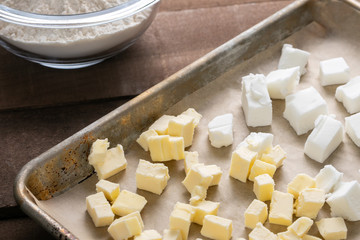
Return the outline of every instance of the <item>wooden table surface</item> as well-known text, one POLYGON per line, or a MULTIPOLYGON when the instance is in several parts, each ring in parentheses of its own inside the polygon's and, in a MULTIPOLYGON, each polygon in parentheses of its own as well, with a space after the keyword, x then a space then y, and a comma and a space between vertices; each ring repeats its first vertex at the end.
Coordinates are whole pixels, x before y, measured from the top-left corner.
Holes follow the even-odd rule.
POLYGON ((95 66, 77 70, 60 70, 52 69, 28 62, 0 49, 0 182, 0 239, 51 239, 52 237, 35 222, 25 216, 17 206, 13 196, 12 188, 15 177, 23 165, 40 154, 150 87, 161 81, 225 42, 279 10, 291 2, 282 0, 273 1, 259 0, 162 0, 158 13, 153 23, 145 33, 134 45, 124 52, 95 66))

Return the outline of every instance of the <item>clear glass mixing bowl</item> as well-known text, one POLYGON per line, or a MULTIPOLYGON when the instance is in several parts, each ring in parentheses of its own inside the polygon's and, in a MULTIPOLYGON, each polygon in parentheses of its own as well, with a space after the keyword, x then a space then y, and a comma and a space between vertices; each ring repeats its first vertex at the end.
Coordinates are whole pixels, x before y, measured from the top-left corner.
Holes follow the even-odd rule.
POLYGON ((72 69, 85 67, 93 65, 113 56, 124 50, 134 43, 145 31, 150 25, 156 14, 158 6, 160 0, 131 0, 118 6, 95 12, 72 15, 46 15, 30 13, 14 9, 0 5, 0 45, 10 52, 25 59, 48 67, 64 69, 72 69))

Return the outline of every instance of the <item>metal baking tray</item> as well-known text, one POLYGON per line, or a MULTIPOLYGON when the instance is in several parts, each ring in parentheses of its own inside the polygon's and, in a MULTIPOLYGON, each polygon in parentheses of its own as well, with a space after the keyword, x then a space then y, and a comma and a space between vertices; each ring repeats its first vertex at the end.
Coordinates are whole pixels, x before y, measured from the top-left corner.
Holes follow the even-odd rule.
POLYGON ((28 189, 38 200, 47 200, 64 192, 90 176, 94 173, 93 168, 88 163, 87 158, 91 144, 97 138, 108 138, 110 142, 119 143, 123 145, 125 149, 132 144, 142 131, 170 107, 195 91, 203 87, 234 67, 246 61, 262 51, 293 34, 314 21, 321 23, 331 17, 327 9, 336 9, 340 11, 350 8, 355 9, 355 14, 360 12, 360 2, 353 0, 298 0, 231 40, 212 51, 206 55, 120 107, 111 112, 26 164, 19 173, 15 181, 14 192, 16 200, 23 211, 38 222, 58 239, 78 239, 74 235, 37 206, 28 192, 28 189))

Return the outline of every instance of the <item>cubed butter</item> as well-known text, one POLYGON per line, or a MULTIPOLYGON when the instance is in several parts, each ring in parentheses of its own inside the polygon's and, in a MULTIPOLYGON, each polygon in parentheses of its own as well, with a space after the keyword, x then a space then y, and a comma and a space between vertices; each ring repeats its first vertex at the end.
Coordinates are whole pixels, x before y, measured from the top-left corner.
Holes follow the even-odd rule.
POLYGON ((170 120, 174 118, 174 116, 167 115, 163 115, 152 124, 149 128, 154 130, 160 135, 167 135, 168 133, 168 125, 170 120))
POLYGON ((242 108, 244 113, 247 126, 252 127, 264 126, 271 125, 272 121, 272 102, 269 95, 267 88, 265 76, 262 74, 250 74, 243 77, 242 80, 242 95, 241 93, 242 108))
POLYGON ((192 222, 195 215, 195 209, 192 205, 184 203, 178 202, 177 202, 174 207, 174 210, 178 209, 179 210, 187 211, 191 216, 190 221, 192 222))
POLYGON ((201 185, 196 185, 191 193, 191 197, 189 201, 191 203, 189 204, 194 204, 205 199, 206 199, 207 193, 207 189, 209 188, 201 185))
POLYGON ((96 191, 99 192, 103 192, 107 200, 108 200, 111 202, 112 202, 116 199, 120 192, 120 188, 119 184, 110 182, 110 181, 105 180, 101 179, 96 185, 96 191))
POLYGON ((185 115, 193 117, 194 119, 193 123, 195 127, 197 127, 202 117, 203 116, 199 113, 193 108, 188 108, 187 110, 180 114, 181 115, 185 115))
POLYGON ((332 165, 325 165, 319 172, 316 176, 315 178, 316 184, 316 188, 319 188, 324 190, 326 194, 333 191, 334 187, 342 180, 343 174, 335 169, 332 165))
POLYGON ((170 148, 170 154, 171 158, 175 160, 179 160, 184 159, 184 139, 181 137, 171 137, 169 138, 170 148))
POLYGON ((98 140, 94 142, 90 151, 89 159, 89 163, 93 165, 99 179, 105 179, 110 177, 118 173, 126 168, 127 164, 122 146, 119 143, 115 148, 107 149, 109 145, 106 138, 105 140, 98 140), (106 152, 105 150, 106 147, 106 152))
POLYGON ((190 170, 191 166, 192 166, 199 163, 199 155, 197 151, 190 152, 188 151, 184 151, 184 170, 187 175, 190 170))
POLYGON ((299 49, 295 48, 290 44, 284 44, 282 48, 281 56, 278 65, 278 69, 285 69, 298 66, 300 67, 300 71, 301 75, 305 74, 306 72, 306 67, 310 54, 309 52, 299 49))
POLYGON ((318 213, 324 204, 325 200, 325 193, 323 189, 313 188, 306 188, 300 192, 297 200, 295 204, 296 216, 299 217, 303 216, 306 217, 314 219, 316 218, 318 213))
POLYGON ((226 114, 225 114, 217 116, 211 120, 208 124, 208 133, 210 142, 212 146, 217 148, 226 147, 232 144, 233 142, 233 115, 230 113, 226 114))
POLYGON ((335 96, 338 101, 343 103, 343 104, 345 108, 348 112, 349 114, 353 114, 360 111, 360 76, 357 76, 344 85, 340 86, 336 89, 336 93, 335 96))
POLYGON ((163 191, 167 185, 167 183, 170 177, 168 167, 161 163, 154 163, 154 164, 144 160, 140 159, 136 172, 136 184, 137 188, 151 192, 160 195, 163 191))
POLYGON ((163 232, 163 240, 182 240, 182 236, 180 230, 178 229, 165 229, 163 232))
POLYGON ((256 177, 263 174, 268 174, 272 178, 276 170, 276 166, 262 161, 260 160, 255 160, 255 161, 250 171, 249 177, 247 178, 251 181, 254 181, 255 177, 256 177))
POLYGON ((291 225, 292 221, 293 209, 293 195, 289 193, 285 193, 278 191, 275 190, 272 195, 271 204, 270 202, 269 223, 287 226, 291 225))
MULTIPOLYGON (((185 186, 189 193, 194 194, 200 189, 197 186, 203 187, 201 188, 207 190, 207 189, 211 184, 213 180, 213 176, 203 168, 204 164, 197 164, 192 166, 189 172, 181 183, 185 186)), ((198 199, 201 200, 203 199, 198 199)))
POLYGON ((325 115, 329 112, 325 101, 315 88, 310 87, 305 89, 304 89, 287 96, 285 99, 285 110, 283 114, 284 118, 288 120, 290 124, 298 135, 304 134, 310 130, 314 128, 317 117, 322 114, 325 115))
POLYGON ((179 160, 184 158, 184 141, 182 137, 172 137, 168 135, 160 135, 158 136, 152 136, 148 138, 148 141, 150 154, 152 161, 159 162, 165 161, 169 161, 175 159, 175 160, 179 160))
POLYGON ((142 133, 136 141, 145 151, 149 151, 148 138, 152 136, 158 136, 157 132, 153 129, 150 129, 142 133))
POLYGON ((257 223, 255 228, 249 233, 249 240, 278 240, 278 239, 277 235, 271 232, 270 230, 263 226, 263 224, 259 222, 260 223, 257 223))
POLYGON ((316 185, 316 183, 314 179, 308 175, 303 173, 296 175, 293 179, 287 186, 287 192, 292 194, 293 195, 295 199, 297 199, 300 192, 306 188, 314 188, 316 185))
POLYGON ((146 230, 141 233, 141 234, 134 237, 134 240, 162 240, 162 236, 155 230, 146 230))
POLYGON ((287 228, 287 229, 295 234, 299 237, 303 237, 310 229, 313 224, 313 220, 307 217, 301 217, 299 218, 287 228))
POLYGON ((204 218, 206 215, 217 215, 217 214, 220 204, 219 202, 214 202, 210 201, 202 200, 191 205, 195 211, 194 217, 192 221, 202 226, 204 218))
POLYGON ((250 173, 250 171, 258 155, 257 152, 252 151, 245 147, 241 147, 237 149, 232 153, 230 171, 229 175, 234 178, 239 180, 245 183, 250 173))
POLYGON ((213 186, 218 185, 221 179, 222 175, 223 172, 222 172, 221 168, 216 165, 204 165, 204 166, 200 168, 202 168, 210 174, 213 178, 210 184, 210 186, 213 186))
POLYGON ((140 215, 138 212, 133 212, 135 213, 130 214, 115 220, 109 227, 107 230, 108 232, 114 240, 121 240, 130 238, 136 235, 140 235, 142 231, 144 226, 140 215))
POLYGON ((353 221, 360 221, 360 206, 359 202, 360 196, 360 184, 356 181, 352 181, 350 182, 342 182, 335 190, 326 200, 331 209, 331 216, 336 217, 341 217, 346 220, 353 221))
POLYGON ((324 218, 319 221, 316 222, 316 224, 322 237, 326 240, 333 240, 346 239, 347 237, 347 228, 344 219, 340 217, 335 217, 337 218, 324 218))
POLYGON ((288 230, 288 231, 278 233, 277 235, 279 240, 302 240, 302 238, 298 236, 294 233, 293 232, 288 230))
POLYGON ((323 240, 321 238, 306 234, 302 237, 302 240, 323 240))
POLYGON ((345 60, 341 57, 337 58, 334 58, 326 60, 320 61, 320 77, 321 85, 324 86, 338 84, 342 84, 347 83, 350 79, 350 69, 345 60))
POLYGON ((345 118, 345 130, 348 135, 355 144, 357 146, 360 148, 360 113, 358 113, 345 118))
POLYGON ((270 72, 266 77, 266 80, 267 88, 271 99, 285 99, 286 96, 294 92, 296 87, 299 83, 300 79, 300 67, 298 66, 294 67, 285 69, 281 69, 270 72))
POLYGON ((277 145, 271 149, 268 153, 263 153, 261 157, 261 161, 263 161, 274 165, 278 168, 282 166, 284 161, 286 158, 286 152, 278 145, 277 145))
POLYGON ((245 211, 244 215, 245 221, 245 227, 252 229, 254 229, 255 228, 257 223, 259 222, 263 224, 266 220, 268 216, 268 209, 266 204, 260 200, 254 199, 245 211))
POLYGON ((229 240, 232 236, 232 220, 217 216, 211 215, 206 215, 204 218, 203 225, 200 233, 205 237, 207 237, 216 240, 229 240))
POLYGON ((180 230, 181 235, 183 240, 187 240, 188 238, 189 230, 191 223, 191 213, 188 212, 188 211, 180 209, 174 209, 171 213, 170 218, 169 229, 172 230, 180 230))
POLYGON ((184 147, 187 147, 192 145, 193 138, 195 126, 194 121, 194 117, 193 117, 186 115, 180 115, 178 116, 173 118, 169 121, 168 130, 168 134, 171 136, 179 137, 183 137, 184 139, 184 147))
POLYGON ((321 163, 323 163, 330 155, 340 144, 343 140, 344 131, 343 126, 341 122, 333 118, 332 116, 320 115, 315 121, 315 127, 305 142, 304 153, 312 159, 321 163))
POLYGON ((263 154, 270 153, 273 147, 272 144, 274 135, 270 133, 256 132, 251 132, 237 147, 237 149, 241 147, 245 147, 252 151, 259 153, 258 154, 258 158, 261 159, 263 154))
POLYGON ((113 222, 114 218, 114 214, 111 210, 111 206, 110 205, 106 199, 104 193, 102 192, 98 192, 100 193, 93 194, 86 197, 86 204, 87 210, 94 223, 95 227, 101 227, 109 225, 113 222))
POLYGON ((268 174, 263 174, 256 176, 254 179, 253 191, 255 194, 258 200, 263 201, 263 202, 266 201, 271 200, 272 194, 274 190, 275 183, 272 177, 268 174))
POLYGON ((119 195, 114 202, 112 206, 112 211, 116 214, 120 216, 124 216, 131 213, 136 211, 141 212, 141 211, 144 207, 146 205, 147 201, 143 196, 137 194, 126 190, 122 190, 119 195))

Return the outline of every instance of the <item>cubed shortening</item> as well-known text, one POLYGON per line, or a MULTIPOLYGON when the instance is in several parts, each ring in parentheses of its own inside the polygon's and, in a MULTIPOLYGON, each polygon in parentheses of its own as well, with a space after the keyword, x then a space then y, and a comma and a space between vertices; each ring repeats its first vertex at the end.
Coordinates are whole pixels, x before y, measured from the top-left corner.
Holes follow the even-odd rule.
POLYGON ((309 52, 296 48, 295 48, 290 44, 284 44, 282 48, 281 56, 278 65, 278 69, 284 69, 299 66, 301 75, 305 74, 306 72, 306 65, 307 65, 310 54, 309 52))
POLYGON ((358 113, 345 118, 345 130, 348 135, 355 144, 356 146, 360 147, 360 113, 358 113))
POLYGON ((340 57, 338 58, 334 58, 322 61, 320 61, 320 80, 322 85, 324 86, 336 84, 343 84, 348 82, 350 78, 350 69, 344 58, 340 57))

